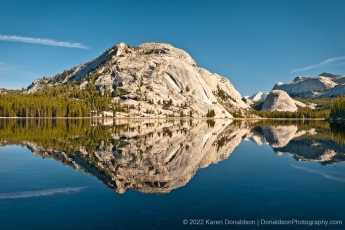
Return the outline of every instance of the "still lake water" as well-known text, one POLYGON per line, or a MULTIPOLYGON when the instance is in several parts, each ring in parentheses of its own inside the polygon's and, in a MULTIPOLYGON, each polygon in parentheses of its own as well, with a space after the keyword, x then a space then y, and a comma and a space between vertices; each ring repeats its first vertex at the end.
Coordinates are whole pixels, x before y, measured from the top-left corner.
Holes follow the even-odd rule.
POLYGON ((0 119, 0 229, 327 229, 344 229, 345 219, 345 130, 337 125, 331 126, 323 121, 265 121, 252 122, 224 120, 98 120, 0 119), (311 220, 328 221, 327 227, 314 225, 309 226, 311 220), (297 224, 273 225, 275 221, 301 221, 297 224), (342 221, 342 224, 330 225, 329 221, 342 221), (242 224, 234 225, 239 219, 242 224))

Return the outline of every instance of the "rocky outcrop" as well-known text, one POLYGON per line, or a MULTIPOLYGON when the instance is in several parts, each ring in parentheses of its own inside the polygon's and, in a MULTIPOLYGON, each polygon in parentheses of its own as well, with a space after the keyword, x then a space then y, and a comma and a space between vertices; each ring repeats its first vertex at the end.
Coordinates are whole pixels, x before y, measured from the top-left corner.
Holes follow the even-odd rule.
POLYGON ((343 85, 338 85, 331 89, 319 94, 318 97, 336 97, 345 95, 345 84, 341 84, 343 85))
POLYGON ((310 97, 316 95, 321 92, 325 91, 332 88, 338 84, 332 81, 330 78, 320 76, 318 77, 297 77, 291 82, 284 84, 276 84, 273 88, 273 90, 282 90, 286 92, 291 96, 296 97, 310 97))
POLYGON ((266 99, 262 107, 261 111, 285 111, 296 112, 298 109, 297 105, 300 106, 304 106, 306 105, 300 102, 297 102, 290 97, 285 91, 279 90, 272 90, 266 98, 266 99))
POLYGON ((255 94, 251 96, 245 96, 241 99, 247 104, 250 105, 254 103, 255 102, 261 101, 265 100, 268 94, 269 93, 264 93, 260 91, 255 94))
POLYGON ((345 75, 337 74, 329 73, 326 72, 322 73, 318 76, 321 76, 329 78, 334 82, 338 84, 344 84, 345 82, 345 75))
POLYGON ((345 75, 334 74, 330 73, 323 73, 318 76, 311 76, 313 77, 305 76, 301 76, 297 77, 291 82, 283 84, 284 83, 278 82, 273 88, 273 90, 282 90, 288 93, 292 97, 299 97, 303 98, 318 97, 316 98, 325 97, 334 97, 339 96, 345 94, 345 75))
POLYGON ((264 93, 260 91, 255 94, 249 97, 249 99, 256 102, 256 101, 260 101, 265 100, 265 99, 268 95, 268 93, 264 93))
POLYGON ((149 43, 144 43, 136 47, 128 47, 124 43, 120 43, 109 49, 94 60, 82 65, 76 67, 54 78, 36 80, 30 87, 29 85, 27 92, 34 92, 42 88, 46 85, 52 87, 76 80, 77 86, 83 89, 90 80, 91 76, 96 76, 95 84, 100 91, 105 92, 111 92, 115 90, 126 92, 126 95, 114 97, 113 101, 122 101, 124 107, 129 107, 142 108, 138 112, 120 116, 146 116, 155 117, 176 116, 193 114, 194 117, 204 117, 208 110, 215 110, 215 117, 232 117, 231 112, 249 107, 241 100, 241 96, 228 79, 215 74, 197 66, 195 62, 187 52, 164 43, 159 43, 151 42, 149 43), (150 111, 146 114, 144 111, 150 111))

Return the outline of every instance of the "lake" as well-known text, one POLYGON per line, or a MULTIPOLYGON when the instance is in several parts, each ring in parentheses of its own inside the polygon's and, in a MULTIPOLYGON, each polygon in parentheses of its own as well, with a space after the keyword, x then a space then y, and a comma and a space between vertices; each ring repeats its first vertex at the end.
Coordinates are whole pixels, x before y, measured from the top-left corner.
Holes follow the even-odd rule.
POLYGON ((321 121, 264 120, 260 121, 186 119, 182 120, 150 119, 121 120, 105 119, 0 119, 0 217, 1 229, 320 229, 343 229, 345 222, 345 132, 342 126, 321 121))

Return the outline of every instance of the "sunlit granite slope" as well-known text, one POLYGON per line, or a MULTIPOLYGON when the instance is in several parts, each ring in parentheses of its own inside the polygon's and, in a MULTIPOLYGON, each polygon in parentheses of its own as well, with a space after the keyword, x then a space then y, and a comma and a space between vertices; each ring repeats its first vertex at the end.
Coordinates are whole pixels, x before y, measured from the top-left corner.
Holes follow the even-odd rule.
POLYGON ((246 104, 251 105, 255 103, 256 102, 265 100, 268 94, 269 93, 264 93, 260 91, 251 96, 244 96, 242 99, 246 104))
POLYGON ((236 110, 250 108, 241 99, 241 95, 234 87, 227 78, 222 77, 205 69, 198 67, 196 63, 188 53, 169 44, 153 42, 144 43, 136 47, 130 47, 122 43, 117 44, 106 51, 97 58, 91 61, 76 67, 71 70, 52 78, 40 79, 33 82, 28 88, 27 92, 30 93, 48 87, 55 87, 76 80, 76 87, 83 90, 90 80, 90 76, 96 76, 95 84, 98 90, 104 93, 110 93, 116 90, 127 93, 124 95, 114 97, 114 101, 122 101, 124 108, 130 107, 139 108, 137 112, 130 111, 128 114, 118 114, 118 116, 139 117, 143 116, 150 117, 181 116, 181 113, 185 116, 193 115, 193 117, 205 117, 208 110, 215 110, 215 117, 232 117, 231 113, 236 110))
POLYGON ((322 73, 318 76, 301 76, 297 77, 291 82, 286 83, 278 82, 273 88, 273 90, 282 90, 289 94, 292 97, 300 97, 304 98, 317 97, 334 97, 345 94, 344 86, 345 82, 345 75, 336 74, 328 73, 322 73))
POLYGON ((268 95, 262 107, 261 111, 285 111, 296 112, 298 109, 294 100, 285 92, 281 90, 272 90, 268 95))

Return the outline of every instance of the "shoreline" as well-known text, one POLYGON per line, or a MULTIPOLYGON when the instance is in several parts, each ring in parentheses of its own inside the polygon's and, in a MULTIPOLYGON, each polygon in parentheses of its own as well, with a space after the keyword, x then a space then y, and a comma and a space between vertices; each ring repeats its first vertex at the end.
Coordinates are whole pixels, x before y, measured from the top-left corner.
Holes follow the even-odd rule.
POLYGON ((162 119, 179 120, 186 119, 211 120, 321 120, 328 121, 329 118, 216 118, 204 117, 206 118, 200 117, 0 117, 0 119, 105 119, 109 120, 110 119, 114 120, 119 119, 162 119))

